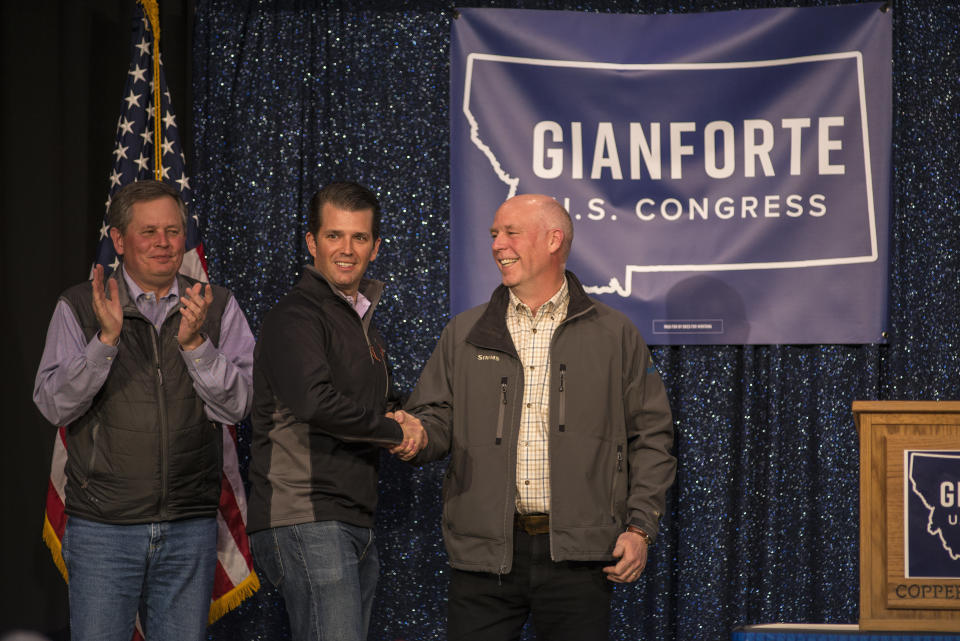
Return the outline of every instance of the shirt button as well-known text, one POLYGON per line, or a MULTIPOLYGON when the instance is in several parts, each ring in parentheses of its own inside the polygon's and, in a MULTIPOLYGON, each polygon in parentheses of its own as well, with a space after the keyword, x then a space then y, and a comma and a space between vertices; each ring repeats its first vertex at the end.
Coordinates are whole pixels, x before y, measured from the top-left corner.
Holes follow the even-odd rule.
POLYGON ((527 403, 526 406, 528 408, 532 407, 532 403, 527 403))
POLYGON ((530 481, 529 480, 525 480, 524 483, 524 485, 528 486, 530 485, 530 481))
POLYGON ((535 368, 536 367, 532 365, 528 368, 531 370, 534 370, 535 368))
POLYGON ((537 329, 535 328, 531 330, 533 334, 537 333, 537 329))

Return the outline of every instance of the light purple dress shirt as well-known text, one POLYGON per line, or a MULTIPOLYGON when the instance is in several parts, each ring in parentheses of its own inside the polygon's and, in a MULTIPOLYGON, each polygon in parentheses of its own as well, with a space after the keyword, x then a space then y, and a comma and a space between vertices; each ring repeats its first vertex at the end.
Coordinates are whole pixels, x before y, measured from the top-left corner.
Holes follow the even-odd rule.
POLYGON ((362 293, 358 292, 356 296, 356 300, 344 294, 341 291, 334 289, 342 298, 348 302, 348 303, 361 318, 370 307, 371 303, 362 293))
MULTIPOLYGON (((66 425, 83 415, 90 407, 94 397, 105 382, 118 350, 116 346, 105 345, 96 334, 89 342, 85 341, 82 329, 69 304, 60 299, 56 307, 48 329, 44 351, 35 381, 33 399, 42 414, 54 425, 66 425)), ((243 313, 235 299, 231 296, 221 318, 219 349, 206 337, 200 346, 189 352, 181 350, 181 355, 198 394, 204 403, 206 416, 212 421, 231 424, 237 422, 249 413, 252 402, 252 377, 254 338, 243 313)), ((168 294, 158 300, 152 292, 145 292, 124 272, 129 292, 139 311, 157 328, 180 303, 178 284, 175 280, 168 294)))

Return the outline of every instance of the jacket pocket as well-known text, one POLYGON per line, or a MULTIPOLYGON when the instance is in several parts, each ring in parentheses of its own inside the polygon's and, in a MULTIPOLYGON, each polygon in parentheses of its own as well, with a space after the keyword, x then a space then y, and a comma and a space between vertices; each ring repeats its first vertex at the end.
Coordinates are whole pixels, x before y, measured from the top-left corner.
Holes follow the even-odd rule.
POLYGON ((500 385, 498 401, 498 414, 496 435, 494 444, 499 445, 502 443, 506 404, 507 406, 507 391, 508 377, 502 377, 500 380, 500 385))
POLYGON ((503 540, 504 502, 511 476, 504 471, 506 458, 502 448, 489 443, 465 450, 455 450, 451 455, 443 486, 443 524, 448 531, 462 537, 470 537, 476 539, 503 540))
POLYGON ((98 421, 92 425, 90 445, 90 450, 86 458, 85 466, 80 468, 79 473, 80 488, 85 492, 92 501, 96 502, 96 498, 87 491, 88 486, 95 472, 95 468, 98 458, 98 448, 101 425, 98 421))

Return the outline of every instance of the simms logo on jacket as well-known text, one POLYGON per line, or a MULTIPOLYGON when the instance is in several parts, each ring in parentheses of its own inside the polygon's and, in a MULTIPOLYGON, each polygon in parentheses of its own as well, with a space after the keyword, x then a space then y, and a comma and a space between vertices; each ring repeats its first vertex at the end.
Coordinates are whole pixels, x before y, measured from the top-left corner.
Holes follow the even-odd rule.
POLYGON ((906 472, 904 480, 905 520, 905 571, 908 578, 934 577, 939 578, 960 578, 960 451, 942 451, 904 450, 904 468, 906 472))
POLYGON ((500 356, 496 354, 487 354, 481 353, 477 355, 477 361, 491 361, 500 362, 500 356))

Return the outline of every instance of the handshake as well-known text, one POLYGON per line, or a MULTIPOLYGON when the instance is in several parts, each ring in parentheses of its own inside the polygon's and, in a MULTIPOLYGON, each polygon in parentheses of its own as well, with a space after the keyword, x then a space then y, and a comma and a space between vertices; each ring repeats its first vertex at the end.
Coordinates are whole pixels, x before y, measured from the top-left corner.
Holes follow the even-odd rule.
POLYGON ((395 419, 400 425, 403 431, 403 441, 399 444, 389 448, 390 454, 398 457, 404 461, 409 461, 428 444, 428 436, 420 420, 411 414, 399 410, 395 412, 388 412, 385 417, 395 419))

